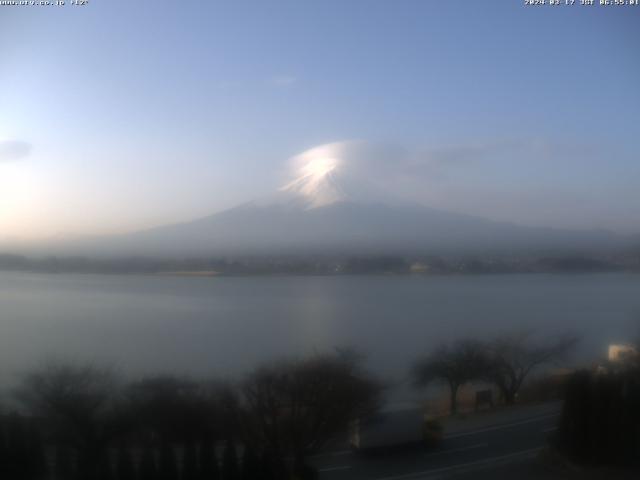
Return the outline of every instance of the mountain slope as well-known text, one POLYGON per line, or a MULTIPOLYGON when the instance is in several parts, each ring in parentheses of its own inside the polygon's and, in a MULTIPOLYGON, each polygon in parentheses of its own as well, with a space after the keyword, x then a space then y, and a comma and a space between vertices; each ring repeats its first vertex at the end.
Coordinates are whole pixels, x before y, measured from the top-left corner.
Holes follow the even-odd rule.
POLYGON ((415 206, 393 206, 382 204, 361 204, 349 202, 334 202, 328 205, 307 209, 281 205, 264 206, 248 204, 198 220, 93 242, 92 250, 113 254, 158 255, 250 255, 273 254, 410 254, 488 252, 520 252, 530 250, 584 250, 613 247, 620 243, 620 238, 606 232, 577 232, 525 227, 415 206))
POLYGON ((293 178, 273 195, 201 219, 121 236, 99 239, 74 247, 77 252, 125 255, 214 255, 351 254, 409 254, 546 251, 551 250, 583 250, 609 248, 622 244, 622 238, 607 232, 580 232, 518 226, 461 214, 435 210, 400 199, 386 192, 366 175, 369 158, 367 149, 356 143, 325 144, 293 158, 293 178))

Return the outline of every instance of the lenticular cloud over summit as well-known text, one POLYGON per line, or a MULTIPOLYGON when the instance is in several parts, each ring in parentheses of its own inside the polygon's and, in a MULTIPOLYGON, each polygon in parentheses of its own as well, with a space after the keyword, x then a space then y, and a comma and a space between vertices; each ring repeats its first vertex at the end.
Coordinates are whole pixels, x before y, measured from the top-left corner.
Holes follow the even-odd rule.
POLYGON ((397 255, 424 255, 497 251, 508 248, 510 252, 574 248, 600 248, 618 241, 609 235, 525 227, 433 208, 408 200, 397 186, 404 177, 413 175, 430 159, 411 154, 401 148, 362 141, 344 141, 317 146, 292 157, 289 162, 289 179, 273 195, 241 204, 233 208, 185 223, 169 225, 114 238, 100 239, 88 246, 76 245, 74 251, 106 252, 110 254, 191 256, 210 255, 352 255, 356 254, 397 255))
POLYGON ((379 144, 374 144, 362 141, 344 141, 321 145, 305 151, 290 160, 290 181, 280 188, 281 198, 289 200, 295 198, 302 200, 309 209, 325 206, 340 202, 363 202, 367 203, 390 202, 392 195, 381 185, 406 159, 406 153, 401 149, 379 144))

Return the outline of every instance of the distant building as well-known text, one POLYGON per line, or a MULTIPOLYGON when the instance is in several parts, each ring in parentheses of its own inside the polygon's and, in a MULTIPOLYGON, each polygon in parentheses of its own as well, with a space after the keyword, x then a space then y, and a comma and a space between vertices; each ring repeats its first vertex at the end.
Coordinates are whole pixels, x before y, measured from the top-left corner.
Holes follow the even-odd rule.
POLYGON ((625 360, 631 357, 634 357, 639 354, 635 347, 630 345, 620 344, 610 344, 608 351, 608 360, 611 362, 620 362, 625 360))
POLYGON ((413 273, 425 273, 429 271, 429 267, 427 264, 420 262, 416 262, 410 265, 410 272, 413 273))

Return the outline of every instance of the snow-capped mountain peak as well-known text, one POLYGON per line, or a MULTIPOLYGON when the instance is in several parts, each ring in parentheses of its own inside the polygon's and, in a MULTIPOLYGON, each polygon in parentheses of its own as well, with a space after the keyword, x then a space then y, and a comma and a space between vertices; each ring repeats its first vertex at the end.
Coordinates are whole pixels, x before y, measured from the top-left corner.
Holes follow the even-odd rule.
POLYGON ((306 198, 307 208, 315 208, 347 200, 349 196, 340 185, 338 177, 334 172, 326 172, 321 175, 313 174, 300 177, 282 187, 279 191, 285 194, 306 198))
POLYGON ((306 151, 298 155, 291 160, 291 180, 278 190, 276 203, 283 203, 301 205, 306 209, 312 209, 342 202, 369 203, 385 203, 391 201, 390 196, 371 182, 366 172, 367 156, 366 146, 358 142, 339 142, 319 146, 306 151))
POLYGON ((387 191, 393 184, 393 172, 403 152, 370 147, 364 142, 342 142, 318 146, 291 159, 290 179, 273 195, 185 223, 169 225, 125 235, 67 244, 67 251, 125 255, 190 255, 331 254, 432 255, 474 252, 528 252, 575 249, 607 248, 624 244, 622 240, 610 235, 524 227, 451 212, 435 210, 406 200, 387 191))

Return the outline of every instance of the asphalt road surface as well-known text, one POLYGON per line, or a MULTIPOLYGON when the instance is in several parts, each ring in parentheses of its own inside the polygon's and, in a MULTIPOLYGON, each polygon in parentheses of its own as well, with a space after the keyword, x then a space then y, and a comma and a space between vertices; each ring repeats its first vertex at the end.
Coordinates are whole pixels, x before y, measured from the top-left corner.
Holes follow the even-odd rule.
POLYGON ((313 463, 319 470, 319 480, 414 480, 445 477, 460 472, 489 467, 503 463, 531 457, 547 444, 549 436, 555 429, 560 409, 559 402, 529 407, 516 407, 493 415, 475 416, 465 420, 454 420, 448 429, 446 424, 444 438, 439 447, 428 449, 422 446, 386 455, 368 456, 346 450, 331 452, 314 457, 313 463))

